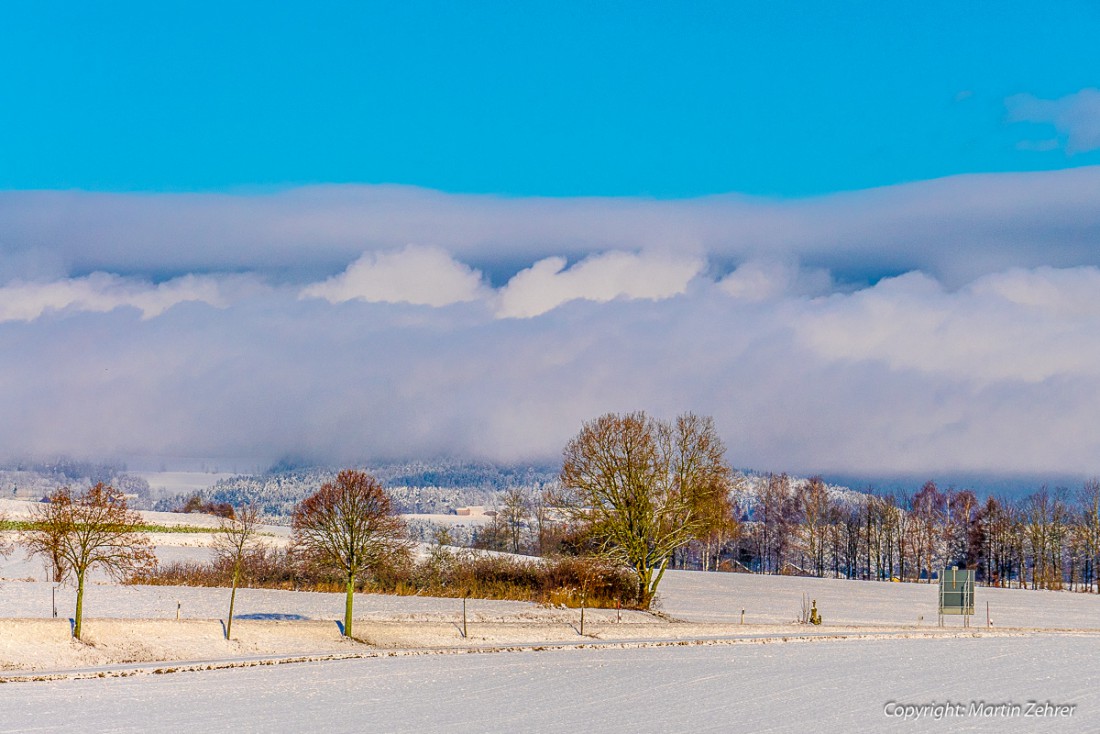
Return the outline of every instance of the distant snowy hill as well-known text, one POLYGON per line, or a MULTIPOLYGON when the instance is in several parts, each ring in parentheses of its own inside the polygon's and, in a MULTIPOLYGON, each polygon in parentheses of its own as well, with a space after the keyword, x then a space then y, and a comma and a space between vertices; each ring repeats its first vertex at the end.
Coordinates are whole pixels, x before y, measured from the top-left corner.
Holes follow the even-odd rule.
MULTIPOLYGON (((503 490, 517 487, 534 492, 558 484, 558 466, 548 465, 504 464, 455 460, 412 460, 365 465, 361 468, 371 473, 385 484, 399 511, 404 514, 454 514, 459 508, 471 506, 496 506, 503 490)), ((172 511, 181 504, 182 496, 163 495, 154 503, 150 497, 148 482, 119 465, 61 459, 47 461, 14 463, 0 469, 0 496, 40 497, 61 486, 84 487, 103 480, 135 496, 135 507, 172 511)), ((207 488, 185 493, 199 495, 203 500, 234 505, 255 504, 272 519, 288 522, 295 505, 326 482, 336 478, 338 467, 281 465, 261 474, 223 477, 207 488)), ((741 512, 750 517, 768 480, 768 475, 745 470, 737 472, 731 496, 741 512)), ((861 504, 865 493, 835 484, 826 484, 827 491, 832 498, 850 506, 861 504)), ((789 477, 790 487, 793 492, 808 482, 807 478, 789 477)))
MULTIPOLYGON (((537 489, 557 481, 557 468, 520 465, 503 465, 481 462, 439 461, 411 461, 362 466, 385 484, 399 511, 406 514, 452 514, 460 507, 494 504, 501 491, 514 487, 537 489)), ((252 503, 261 507, 264 513, 275 518, 288 518, 299 501, 315 491, 324 483, 335 478, 339 469, 328 467, 310 467, 277 470, 254 476, 240 476, 222 480, 199 494, 205 499, 237 505, 252 503)))

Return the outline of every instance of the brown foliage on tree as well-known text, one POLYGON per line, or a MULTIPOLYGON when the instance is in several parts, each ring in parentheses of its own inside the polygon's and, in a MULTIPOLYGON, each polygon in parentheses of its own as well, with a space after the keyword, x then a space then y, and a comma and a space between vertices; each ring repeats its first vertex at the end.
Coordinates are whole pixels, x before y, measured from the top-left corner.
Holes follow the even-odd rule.
POLYGON ((36 506, 30 528, 21 532, 21 543, 29 554, 42 556, 53 565, 59 581, 75 577, 77 585, 74 636, 79 639, 82 631, 83 594, 88 571, 98 568, 119 580, 134 572, 146 572, 157 564, 149 538, 140 530, 143 523, 141 515, 128 509, 124 495, 112 487, 99 483, 82 493, 76 495, 68 488, 59 489, 49 496, 49 501, 36 506))
POLYGON ((377 479, 363 471, 345 470, 339 473, 335 481, 323 484, 318 491, 301 502, 294 511, 292 521, 294 547, 315 563, 339 573, 345 581, 346 594, 344 636, 352 636, 353 595, 357 583, 371 570, 406 553, 409 547, 403 521, 394 514, 390 499, 377 479))
POLYGON ((728 492, 729 469, 724 460, 724 448, 714 429, 713 420, 690 415, 681 416, 673 426, 638 412, 624 415, 608 414, 584 424, 581 431, 565 448, 561 480, 570 512, 597 540, 602 554, 629 567, 637 579, 640 605, 647 608, 676 549, 705 533, 714 508, 722 504, 715 494, 728 492))
POLYGON ((700 559, 703 570, 710 570, 713 555, 718 555, 725 543, 739 535, 740 527, 735 517, 730 492, 733 481, 733 474, 724 457, 726 448, 718 436, 712 418, 688 413, 677 417, 671 433, 673 440, 673 465, 676 484, 689 501, 691 516, 698 523, 693 537, 700 547, 700 559))
POLYGON ((191 496, 179 507, 174 512, 187 514, 196 513, 208 514, 227 519, 234 519, 235 511, 232 505, 226 502, 220 502, 204 501, 201 495, 197 493, 191 496))

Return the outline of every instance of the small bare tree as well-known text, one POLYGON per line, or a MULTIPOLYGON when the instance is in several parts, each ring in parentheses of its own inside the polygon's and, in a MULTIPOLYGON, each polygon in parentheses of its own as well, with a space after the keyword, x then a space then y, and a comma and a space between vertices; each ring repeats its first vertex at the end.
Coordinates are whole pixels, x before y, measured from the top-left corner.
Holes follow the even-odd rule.
POLYGON ((232 576, 232 588, 226 630, 226 639, 230 639, 235 605, 235 594, 247 560, 250 555, 262 549, 263 544, 259 536, 259 514, 256 508, 250 505, 237 512, 231 517, 224 517, 220 523, 219 532, 214 535, 212 544, 215 557, 218 561, 230 567, 232 576))
POLYGON ((521 552, 523 533, 528 524, 530 516, 530 505, 526 495, 523 490, 517 487, 509 488, 504 494, 502 505, 497 516, 501 521, 505 529, 511 552, 517 554, 521 552))
POLYGON ((353 594, 357 582, 372 569, 406 552, 409 548, 403 521, 394 514, 390 499, 377 479, 363 471, 345 470, 339 473, 335 481, 323 484, 318 491, 301 502, 295 509, 292 519, 294 545, 312 560, 341 574, 346 586, 344 636, 352 637, 353 594))
POLYGON ((125 496, 115 488, 99 483, 82 493, 76 495, 68 488, 59 489, 49 496, 49 501, 36 507, 29 527, 21 532, 21 542, 29 554, 42 556, 55 566, 62 580, 75 577, 77 585, 74 636, 80 640, 82 629, 83 598, 87 573, 97 567, 119 581, 129 573, 151 571, 157 564, 149 538, 141 530, 143 522, 140 514, 128 509, 125 496))

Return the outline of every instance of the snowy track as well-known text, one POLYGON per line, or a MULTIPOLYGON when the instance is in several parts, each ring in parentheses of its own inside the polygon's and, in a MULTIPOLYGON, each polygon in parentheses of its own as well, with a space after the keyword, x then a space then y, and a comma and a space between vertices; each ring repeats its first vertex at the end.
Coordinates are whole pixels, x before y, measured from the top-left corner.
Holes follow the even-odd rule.
MULTIPOLYGON (((577 649, 640 649, 645 648, 756 644, 820 643, 859 640, 1031 637, 1033 632, 1022 630, 1004 630, 993 633, 943 630, 891 630, 869 631, 847 630, 813 631, 797 630, 702 636, 674 635, 677 630, 665 628, 664 635, 658 634, 663 630, 645 629, 630 630, 641 635, 617 638, 613 636, 586 636, 571 640, 486 643, 460 641, 447 645, 424 645, 402 648, 382 648, 358 641, 334 640, 337 648, 345 651, 318 650, 310 653, 239 655, 228 654, 207 659, 150 660, 77 667, 0 671, 0 683, 39 682, 51 680, 118 677, 147 674, 160 674, 306 662, 423 655, 530 652, 537 651, 577 649), (659 633, 649 637, 645 633, 659 633)), ((1100 643, 1100 635, 1073 632, 1055 636, 1088 636, 1100 643)), ((283 633, 283 640, 294 639, 293 635, 283 633)), ((688 628, 697 633, 700 628, 688 628)))

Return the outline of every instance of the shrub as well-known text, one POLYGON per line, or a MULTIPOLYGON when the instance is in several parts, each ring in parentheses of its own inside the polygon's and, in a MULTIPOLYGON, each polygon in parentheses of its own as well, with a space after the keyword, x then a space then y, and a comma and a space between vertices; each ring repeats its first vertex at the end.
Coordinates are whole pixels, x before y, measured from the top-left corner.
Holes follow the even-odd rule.
MULTIPOLYGON (((437 546, 427 558, 416 562, 406 558, 374 569, 367 580, 356 585, 359 592, 517 600, 576 607, 583 601, 589 607, 613 608, 620 602, 625 608, 638 606, 638 588, 629 571, 596 559, 581 557, 534 559, 451 551, 437 546)), ((246 587, 335 592, 344 591, 344 580, 335 574, 308 563, 288 551, 267 548, 248 555, 243 575, 246 587)), ((232 582, 231 563, 213 562, 175 562, 132 576, 127 582, 134 584, 230 587, 232 582)))

